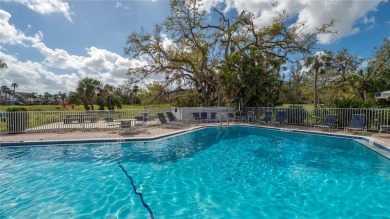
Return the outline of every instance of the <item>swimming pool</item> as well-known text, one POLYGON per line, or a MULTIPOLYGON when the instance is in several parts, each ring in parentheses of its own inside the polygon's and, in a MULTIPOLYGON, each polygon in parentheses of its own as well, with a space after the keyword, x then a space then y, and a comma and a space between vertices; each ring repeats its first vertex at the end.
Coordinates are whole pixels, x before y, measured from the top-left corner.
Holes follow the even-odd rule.
POLYGON ((20 147, 0 147, 0 218, 150 218, 150 211, 157 218, 301 218, 390 217, 390 160, 372 151, 354 140, 249 127, 234 126, 227 128, 205 128, 197 131, 159 140, 146 142, 102 143, 75 145, 20 147))

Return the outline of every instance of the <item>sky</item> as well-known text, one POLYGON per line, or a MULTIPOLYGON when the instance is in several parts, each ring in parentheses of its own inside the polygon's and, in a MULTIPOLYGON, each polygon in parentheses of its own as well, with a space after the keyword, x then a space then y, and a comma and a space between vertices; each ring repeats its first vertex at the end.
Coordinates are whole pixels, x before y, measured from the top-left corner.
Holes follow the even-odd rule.
MULTIPOLYGON (((4 85, 10 87, 13 82, 18 84, 17 92, 36 92, 41 95, 45 92, 53 93, 74 91, 79 80, 86 77, 93 77, 105 84, 119 85, 126 81, 126 73, 129 68, 143 66, 146 62, 145 58, 137 57, 133 60, 123 55, 127 36, 134 31, 139 31, 141 27, 151 32, 155 24, 163 22, 170 12, 169 0, 128 0, 124 1, 102 0, 0 0, 0 59, 4 60, 8 67, 0 70, 0 86, 4 85)), ((203 10, 209 11, 212 6, 222 7, 223 11, 228 13, 246 10, 256 14, 255 22, 258 26, 269 24, 276 13, 285 10, 289 15, 293 22, 306 21, 309 28, 314 28, 328 22, 332 18, 337 21, 334 28, 338 33, 332 37, 326 36, 318 37, 318 43, 315 47, 317 51, 326 50, 336 51, 345 48, 349 50, 351 54, 368 58, 372 57, 376 47, 380 46, 385 38, 390 38, 390 0, 384 0, 207 0, 203 0, 203 10)), ((155 75, 144 82, 149 83, 154 80, 162 80, 163 76, 155 75)))

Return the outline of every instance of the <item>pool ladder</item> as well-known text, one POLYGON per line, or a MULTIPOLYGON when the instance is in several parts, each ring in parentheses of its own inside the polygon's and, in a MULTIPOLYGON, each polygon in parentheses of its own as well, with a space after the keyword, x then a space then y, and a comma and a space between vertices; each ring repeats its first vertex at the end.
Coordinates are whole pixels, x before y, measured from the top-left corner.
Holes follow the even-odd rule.
MULTIPOLYGON (((222 113, 223 116, 227 124, 226 126, 229 127, 229 120, 226 116, 225 113, 222 113)), ((222 120, 219 119, 219 116, 218 118, 220 122, 220 125, 223 126, 223 124, 222 120)))

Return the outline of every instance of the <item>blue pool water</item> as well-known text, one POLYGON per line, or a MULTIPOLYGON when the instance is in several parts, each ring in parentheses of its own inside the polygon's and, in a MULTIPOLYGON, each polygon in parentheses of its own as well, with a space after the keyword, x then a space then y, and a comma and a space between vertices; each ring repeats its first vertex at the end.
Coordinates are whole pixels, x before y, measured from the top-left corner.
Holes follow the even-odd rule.
POLYGON ((151 218, 149 209, 155 218, 355 218, 390 218, 390 161, 353 140, 246 127, 230 127, 228 128, 206 128, 194 132, 160 140, 148 142, 109 143, 76 145, 17 147, 0 147, 0 218, 151 218), (142 194, 143 204, 139 194, 142 194), (134 189, 131 183, 133 179, 134 189))

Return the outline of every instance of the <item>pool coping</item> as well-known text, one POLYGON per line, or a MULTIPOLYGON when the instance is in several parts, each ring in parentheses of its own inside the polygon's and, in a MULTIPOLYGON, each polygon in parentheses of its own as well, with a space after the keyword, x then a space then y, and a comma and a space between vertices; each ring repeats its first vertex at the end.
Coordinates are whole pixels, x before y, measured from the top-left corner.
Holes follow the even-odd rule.
MULTIPOLYGON (((39 145, 43 146, 57 145, 74 144, 107 143, 135 142, 144 141, 151 141, 158 140, 179 135, 209 127, 220 127, 222 127, 218 125, 208 124, 203 125, 179 130, 163 134, 147 137, 140 137, 118 138, 105 138, 83 139, 55 140, 27 141, 16 141, 0 142, 0 147, 14 147, 39 145)), ((390 147, 383 145, 378 140, 371 137, 359 136, 348 134, 334 133, 330 133, 308 130, 301 130, 292 128, 269 126, 255 125, 251 124, 233 123, 228 126, 244 126, 263 129, 275 130, 285 132, 290 132, 308 134, 314 135, 327 136, 351 139, 356 141, 390 160, 390 147)), ((222 126, 223 127, 228 127, 226 126, 222 126)))
MULTIPOLYGON (((80 144, 101 143, 99 142, 106 143, 114 143, 129 142, 150 141, 157 140, 182 134, 205 128, 204 127, 193 127, 172 132, 153 136, 149 137, 140 137, 118 138, 104 138, 84 139, 80 139, 58 140, 53 140, 31 141, 16 141, 0 142, 0 147, 11 147, 26 146, 41 145, 39 146, 48 145, 52 145, 75 144, 80 144)), ((215 126, 208 126, 211 127, 217 127, 215 126)))

